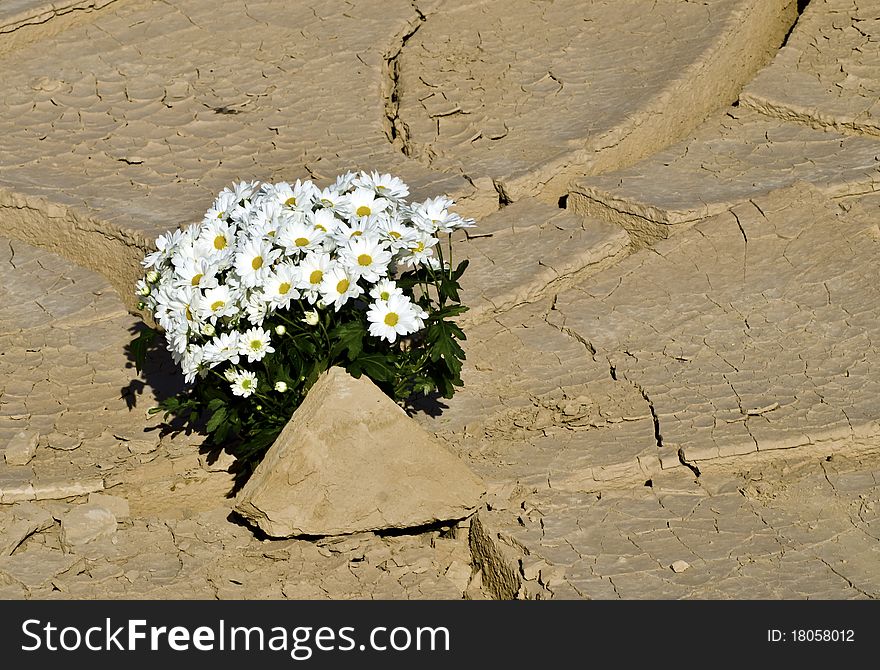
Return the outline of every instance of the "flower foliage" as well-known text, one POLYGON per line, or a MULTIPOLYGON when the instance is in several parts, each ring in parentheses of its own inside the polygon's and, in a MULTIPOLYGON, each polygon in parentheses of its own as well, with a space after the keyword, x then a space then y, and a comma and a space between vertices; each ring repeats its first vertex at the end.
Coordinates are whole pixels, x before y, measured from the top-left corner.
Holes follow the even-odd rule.
MULTIPOLYGON (((347 173, 323 190, 310 181, 291 183, 241 182, 221 191, 201 223, 167 233, 156 240, 156 249, 142 261, 147 273, 136 285, 142 308, 147 309, 164 332, 166 346, 188 382, 184 393, 164 400, 156 410, 204 427, 212 444, 231 446, 240 457, 257 459, 279 433, 320 373, 339 364, 357 377, 364 373, 401 404, 419 394, 438 394, 449 399, 460 384, 464 334, 453 318, 468 309, 460 303, 459 280, 468 263, 452 264, 452 232, 475 224, 450 210, 454 201, 441 196, 410 204, 407 184, 389 174, 347 173)), ((139 369, 160 331, 146 328, 131 345, 139 369)))

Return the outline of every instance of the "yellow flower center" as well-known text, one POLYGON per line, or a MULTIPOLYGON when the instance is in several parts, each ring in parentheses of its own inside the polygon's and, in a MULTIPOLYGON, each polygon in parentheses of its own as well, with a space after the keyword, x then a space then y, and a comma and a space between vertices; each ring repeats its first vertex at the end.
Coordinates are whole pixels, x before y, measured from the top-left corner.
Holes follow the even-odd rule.
POLYGON ((287 206, 291 207, 296 206, 297 202, 296 197, 292 196, 286 200, 284 204, 287 206))
POLYGON ((262 341, 257 339, 255 339, 250 342, 250 347, 255 351, 257 351, 261 349, 262 345, 262 341))
POLYGON ((286 295, 289 291, 292 285, 288 282, 284 282, 279 285, 278 289, 278 293, 282 295, 286 295))
POLYGON ((222 308, 225 304, 225 302, 221 300, 218 300, 211 304, 210 308, 212 312, 214 312, 222 308))
POLYGON ((389 236, 395 239, 400 239, 401 235, 398 231, 389 231, 389 236))
POLYGON ((191 281, 191 285, 193 286, 197 286, 204 274, 200 273, 195 275, 194 275, 191 281))
POLYGON ((419 241, 413 249, 413 251, 418 252, 423 252, 425 249, 425 244, 423 241, 419 241))
POLYGON ((371 208, 365 205, 360 205, 356 211, 356 215, 360 217, 369 216, 371 213, 371 208))
POLYGON ((357 259, 359 265, 365 267, 372 265, 373 260, 371 256, 367 254, 360 254, 357 259))
POLYGON ((221 250, 227 247, 227 241, 225 235, 219 235, 214 238, 213 246, 216 248, 214 249, 221 250))
POLYGON ((361 230, 356 230, 352 232, 350 236, 351 238, 358 237, 363 235, 363 231, 361 230))
POLYGON ((251 379, 249 378, 245 378, 241 381, 241 385, 243 389, 249 389, 251 388, 253 383, 251 379))
POLYGON ((327 231, 326 227, 325 227, 321 224, 315 224, 314 228, 321 230, 321 231, 326 233, 327 231))
POLYGON ((185 315, 187 320, 191 321, 193 320, 193 316, 191 310, 189 306, 188 305, 185 309, 185 315))
POLYGON ((303 247, 308 245, 310 241, 307 238, 301 237, 295 239, 295 245, 298 247, 303 247))
POLYGON ((320 283, 323 278, 323 272, 320 270, 315 270, 311 272, 309 278, 309 282, 314 285, 320 283))
POLYGON ((323 206, 327 207, 331 207, 333 206, 333 202, 325 198, 321 198, 320 202, 323 206))
POLYGON ((382 291, 380 294, 380 299, 385 301, 389 300, 391 294, 387 291, 382 291))
POLYGON ((344 278, 337 283, 336 289, 339 294, 344 294, 347 290, 350 285, 349 279, 344 278))
POLYGON ((261 256, 257 256, 252 260, 251 264, 253 269, 257 270, 261 268, 263 264, 263 259, 261 256))
POLYGON ((389 326, 392 327, 396 326, 399 320, 399 315, 393 312, 389 312, 384 318, 384 323, 389 326))

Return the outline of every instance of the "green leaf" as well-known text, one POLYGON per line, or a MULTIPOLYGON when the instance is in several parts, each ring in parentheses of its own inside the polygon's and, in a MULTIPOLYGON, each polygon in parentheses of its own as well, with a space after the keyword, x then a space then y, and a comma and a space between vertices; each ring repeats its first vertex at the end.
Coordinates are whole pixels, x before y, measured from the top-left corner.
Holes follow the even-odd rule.
POLYGON ((332 329, 329 334, 333 342, 330 353, 330 358, 335 359, 345 350, 348 361, 352 361, 356 359, 363 349, 363 340, 366 333, 365 327, 363 323, 360 319, 355 319, 341 324, 332 329))
POLYGON ((428 330, 428 340, 430 344, 430 359, 434 361, 443 360, 447 368, 453 376, 458 377, 462 366, 462 362, 465 358, 465 353, 456 340, 456 336, 463 333, 459 327, 446 321, 440 321, 431 325, 428 330))
POLYGON ((393 367, 390 363, 387 355, 376 353, 372 354, 362 354, 348 366, 348 370, 356 377, 359 377, 362 372, 374 381, 381 382, 386 382, 393 379, 395 372, 393 367))
POLYGON ((212 433, 216 431, 223 423, 227 416, 227 410, 225 406, 222 406, 215 411, 207 423, 206 428, 207 431, 212 433))
POLYGON ((459 288, 458 283, 453 280, 445 280, 440 283, 439 288, 441 296, 456 302, 460 302, 460 297, 458 292, 459 288))
POLYGON ((469 261, 466 259, 461 261, 457 267, 456 270, 451 273, 451 277, 454 281, 458 281, 465 271, 469 265, 469 261))

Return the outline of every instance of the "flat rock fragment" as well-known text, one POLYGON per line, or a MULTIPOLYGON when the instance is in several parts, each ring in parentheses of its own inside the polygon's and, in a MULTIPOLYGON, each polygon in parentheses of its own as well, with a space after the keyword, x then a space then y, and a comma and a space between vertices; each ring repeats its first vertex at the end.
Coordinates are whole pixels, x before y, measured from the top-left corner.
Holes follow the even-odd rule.
POLYGON ((441 521, 463 519, 472 513, 485 489, 481 481, 458 459, 411 419, 367 378, 354 379, 340 368, 333 368, 318 380, 239 494, 235 510, 272 537, 340 535, 372 530, 413 528, 441 521))

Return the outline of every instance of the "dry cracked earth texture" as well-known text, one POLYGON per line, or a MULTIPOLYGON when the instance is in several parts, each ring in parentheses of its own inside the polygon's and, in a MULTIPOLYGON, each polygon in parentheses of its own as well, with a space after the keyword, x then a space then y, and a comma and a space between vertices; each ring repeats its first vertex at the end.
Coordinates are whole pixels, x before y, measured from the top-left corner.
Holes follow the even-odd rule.
MULTIPOLYGON (((880 302, 876 282, 880 232, 880 140, 878 132, 880 5, 876 0, 712 0, 708 2, 519 2, 230 2, 221 14, 209 0, 16 0, 0 6, 0 376, 0 598, 877 598, 880 594, 880 302), (236 179, 328 179, 346 169, 390 170, 410 182, 416 195, 449 192, 480 225, 457 243, 472 264, 464 278, 469 314, 465 387, 436 415, 415 416, 486 480, 490 490, 477 514, 459 525, 403 534, 278 541, 259 537, 230 513, 235 464, 224 454, 201 454, 199 434, 171 433, 145 411, 170 388, 153 388, 132 369, 124 348, 141 319, 132 311, 140 258, 159 232, 198 219, 216 190, 236 179)), ((175 384, 168 362, 154 361, 152 372, 175 384)))

